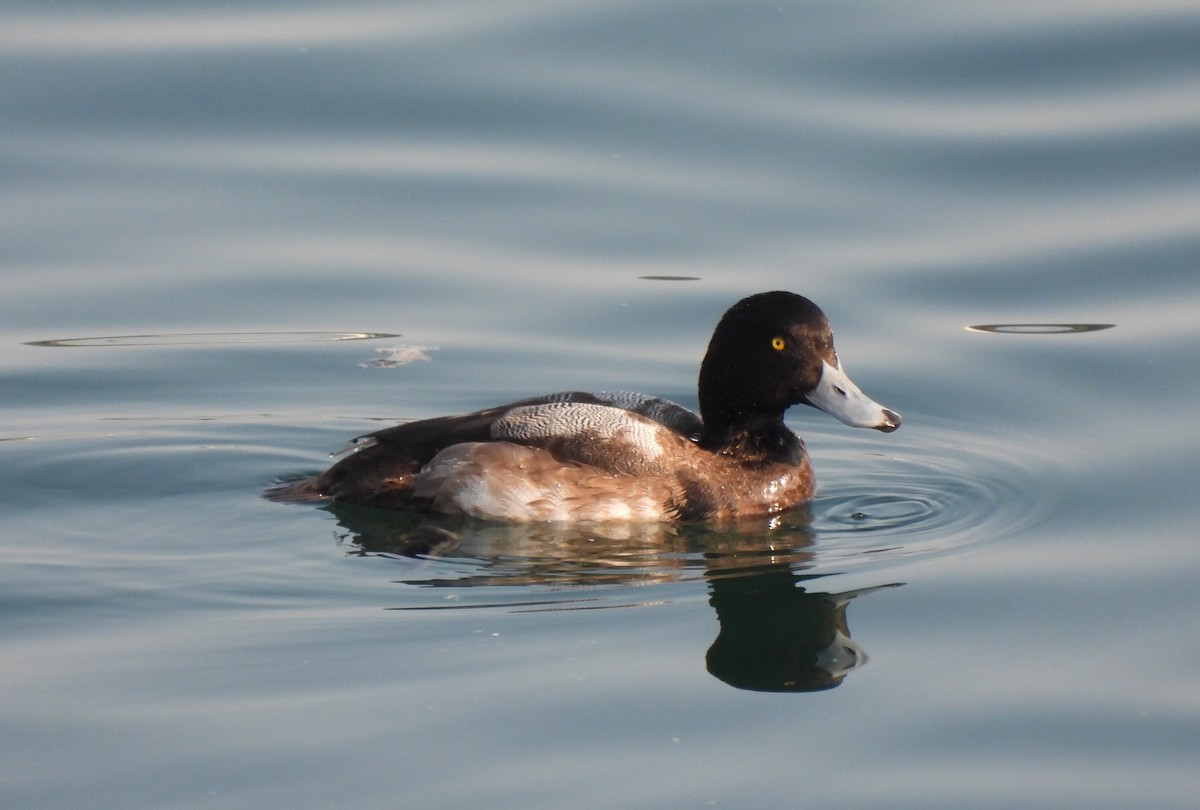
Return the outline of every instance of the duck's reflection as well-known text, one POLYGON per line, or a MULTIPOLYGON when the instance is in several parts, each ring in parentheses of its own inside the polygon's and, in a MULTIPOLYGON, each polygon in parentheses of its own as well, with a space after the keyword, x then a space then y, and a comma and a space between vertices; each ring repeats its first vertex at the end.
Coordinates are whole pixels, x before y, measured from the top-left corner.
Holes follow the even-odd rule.
POLYGON ((848 605, 854 598, 889 585, 838 593, 810 592, 799 584, 807 579, 784 566, 750 576, 710 577, 710 603, 716 611, 721 630, 706 654, 707 671, 727 684, 745 690, 783 692, 824 690, 839 686, 847 675, 866 664, 868 657, 863 647, 851 638, 845 614, 848 605))
POLYGON ((655 525, 566 527, 541 524, 512 525, 440 518, 433 519, 364 507, 337 505, 327 507, 338 519, 355 554, 470 559, 471 567, 459 576, 434 576, 403 581, 428 587, 459 587, 517 585, 636 585, 705 578, 721 630, 705 656, 709 673, 738 689, 780 692, 818 691, 838 686, 848 674, 867 663, 866 651, 851 638, 846 619, 847 606, 856 597, 891 585, 834 593, 812 590, 824 575, 813 573, 812 539, 805 510, 790 513, 785 517, 727 526, 695 525, 655 525))

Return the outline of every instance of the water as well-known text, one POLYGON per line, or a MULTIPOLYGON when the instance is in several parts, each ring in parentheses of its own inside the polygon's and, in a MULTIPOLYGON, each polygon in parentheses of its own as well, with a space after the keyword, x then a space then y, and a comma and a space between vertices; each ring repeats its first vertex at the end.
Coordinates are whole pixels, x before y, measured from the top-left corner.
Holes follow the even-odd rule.
POLYGON ((0 26, 0 479, 0 628, 0 804, 6 807, 462 807, 1193 807, 1200 792, 1200 655, 1196 487, 1200 280, 1200 13, 1188 2, 1022 4, 528 3, 166 5, 9 3, 0 26), (640 389, 695 406, 695 370, 717 316, 741 295, 781 287, 813 297, 834 320, 841 357, 864 392, 906 416, 897 434, 853 431, 808 408, 788 417, 812 450, 820 491, 807 510, 733 529, 644 527, 622 532, 411 521, 361 510, 275 505, 260 494, 276 478, 320 470, 351 437, 398 420, 462 411, 557 389, 640 389))

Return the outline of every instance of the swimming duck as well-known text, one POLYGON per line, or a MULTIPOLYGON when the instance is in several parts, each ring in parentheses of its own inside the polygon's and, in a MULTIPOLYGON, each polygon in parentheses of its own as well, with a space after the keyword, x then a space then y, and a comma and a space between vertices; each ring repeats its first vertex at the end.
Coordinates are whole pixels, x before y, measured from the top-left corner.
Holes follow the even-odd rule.
POLYGON ((793 404, 813 405, 849 425, 891 432, 900 426, 901 416, 866 397, 845 373, 835 351, 830 324, 818 306, 800 295, 776 290, 750 296, 734 304, 718 322, 699 371, 699 415, 663 398, 628 392, 558 392, 472 413, 426 419, 390 427, 357 439, 358 447, 319 476, 285 484, 272 493, 278 500, 333 500, 387 508, 419 510, 512 522, 575 521, 665 521, 771 515, 795 507, 813 496, 814 479, 803 441, 783 423, 784 412, 793 404))

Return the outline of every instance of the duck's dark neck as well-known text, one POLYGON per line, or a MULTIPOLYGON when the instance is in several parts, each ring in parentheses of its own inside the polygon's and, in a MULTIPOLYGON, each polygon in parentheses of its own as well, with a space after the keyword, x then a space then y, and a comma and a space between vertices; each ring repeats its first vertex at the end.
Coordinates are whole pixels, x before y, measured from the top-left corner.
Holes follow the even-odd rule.
POLYGON ((712 424, 705 417, 704 430, 699 443, 703 448, 712 452, 732 456, 751 463, 782 463, 796 465, 801 463, 805 454, 803 443, 784 423, 782 413, 733 422, 721 420, 719 416, 712 424))

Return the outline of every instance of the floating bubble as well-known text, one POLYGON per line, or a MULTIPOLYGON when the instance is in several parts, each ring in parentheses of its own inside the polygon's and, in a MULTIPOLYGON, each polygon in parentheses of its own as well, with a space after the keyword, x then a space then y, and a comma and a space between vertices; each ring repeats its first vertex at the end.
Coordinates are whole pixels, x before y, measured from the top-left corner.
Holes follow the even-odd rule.
POLYGON ((388 347, 375 349, 376 353, 385 356, 361 363, 359 367, 370 368, 394 368, 419 361, 428 361, 432 359, 427 352, 434 351, 438 348, 419 345, 388 347))

